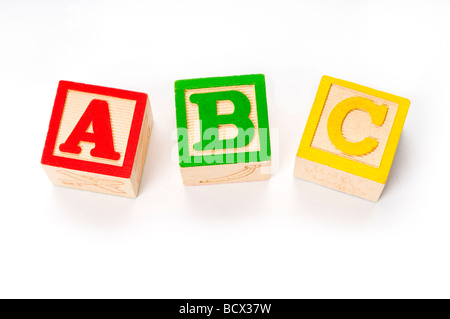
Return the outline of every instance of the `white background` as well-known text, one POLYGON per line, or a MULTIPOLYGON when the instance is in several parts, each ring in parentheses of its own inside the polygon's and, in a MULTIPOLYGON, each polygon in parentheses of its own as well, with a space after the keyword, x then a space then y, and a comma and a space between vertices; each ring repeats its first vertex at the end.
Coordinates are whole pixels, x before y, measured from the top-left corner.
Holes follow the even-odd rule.
POLYGON ((0 1, 0 120, 2 172, 0 226, 0 297, 236 297, 253 297, 450 297, 450 278, 449 141, 450 1, 242 1, 0 1), (136 200, 53 187, 39 164, 58 82, 62 79, 149 93, 155 121, 140 194, 136 200), (376 204, 293 178, 294 157, 322 74, 326 74, 409 98, 412 103, 385 192, 376 204), (265 73, 274 158, 271 181, 198 187, 183 187, 174 150, 175 113, 173 83, 180 78, 265 73))

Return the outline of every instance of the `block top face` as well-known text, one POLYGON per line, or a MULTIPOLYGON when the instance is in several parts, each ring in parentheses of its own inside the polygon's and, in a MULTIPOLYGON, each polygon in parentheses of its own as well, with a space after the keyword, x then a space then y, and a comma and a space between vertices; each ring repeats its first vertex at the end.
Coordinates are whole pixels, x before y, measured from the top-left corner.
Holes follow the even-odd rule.
POLYGON ((43 154, 41 164, 125 178, 129 178, 132 171, 148 98, 148 94, 65 81, 60 81, 58 88, 43 154))
POLYGON ((269 161, 271 156, 270 149, 269 123, 268 118, 265 82, 264 75, 249 75, 181 80, 175 82, 175 93, 180 167, 186 167, 255 162, 269 161))
POLYGON ((316 98, 309 117, 297 156, 381 183, 386 182, 410 104, 409 100, 346 81, 324 76, 320 84, 316 98))

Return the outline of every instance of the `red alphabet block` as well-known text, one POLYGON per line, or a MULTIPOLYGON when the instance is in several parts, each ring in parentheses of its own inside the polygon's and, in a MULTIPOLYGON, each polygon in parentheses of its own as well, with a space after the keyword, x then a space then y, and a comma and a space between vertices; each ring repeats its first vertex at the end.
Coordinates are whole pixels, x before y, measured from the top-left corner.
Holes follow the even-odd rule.
POLYGON ((147 94, 78 83, 61 81, 58 88, 42 159, 42 164, 51 181, 56 185, 109 194, 128 197, 137 197, 147 151, 152 125, 152 113, 147 94))

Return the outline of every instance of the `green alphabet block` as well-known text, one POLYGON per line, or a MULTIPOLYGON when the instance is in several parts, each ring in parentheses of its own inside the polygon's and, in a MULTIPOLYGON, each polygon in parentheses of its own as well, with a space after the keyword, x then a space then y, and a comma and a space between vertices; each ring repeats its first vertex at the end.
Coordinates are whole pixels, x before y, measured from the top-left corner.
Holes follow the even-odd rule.
POLYGON ((239 76, 207 78, 175 81, 175 90, 176 108, 180 165, 185 184, 190 185, 266 179, 270 177, 270 140, 264 75, 245 75, 239 76))

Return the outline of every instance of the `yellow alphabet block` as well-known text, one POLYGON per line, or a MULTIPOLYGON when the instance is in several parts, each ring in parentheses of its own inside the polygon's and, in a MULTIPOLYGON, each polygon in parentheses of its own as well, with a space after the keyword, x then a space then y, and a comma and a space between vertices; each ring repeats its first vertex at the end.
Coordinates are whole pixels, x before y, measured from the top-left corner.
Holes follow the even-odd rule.
POLYGON ((297 154, 294 175, 299 178, 316 183, 366 199, 374 202, 378 200, 386 183, 409 107, 410 101, 406 99, 346 81, 324 76, 321 81, 297 154))

